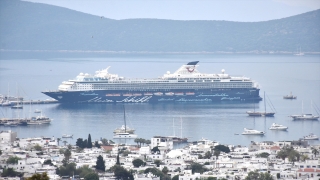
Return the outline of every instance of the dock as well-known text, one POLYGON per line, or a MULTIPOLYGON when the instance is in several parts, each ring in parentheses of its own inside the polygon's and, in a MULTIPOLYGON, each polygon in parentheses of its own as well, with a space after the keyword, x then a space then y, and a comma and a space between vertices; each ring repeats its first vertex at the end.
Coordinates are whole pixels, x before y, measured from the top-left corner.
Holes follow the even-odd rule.
MULTIPOLYGON (((49 104, 60 103, 56 100, 51 99, 53 100, 49 99, 46 99, 48 100, 30 100, 18 101, 20 102, 16 101, 10 101, 10 105, 17 105, 18 103, 21 104, 49 104)), ((1 107, 1 103, 0 105, 1 107)))

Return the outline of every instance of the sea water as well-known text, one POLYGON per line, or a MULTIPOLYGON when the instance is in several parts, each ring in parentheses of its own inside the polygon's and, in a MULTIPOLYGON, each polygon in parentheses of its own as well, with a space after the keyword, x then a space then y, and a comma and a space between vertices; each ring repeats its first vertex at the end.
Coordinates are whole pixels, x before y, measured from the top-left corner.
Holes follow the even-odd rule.
MULTIPOLYGON (((317 114, 317 110, 311 107, 311 100, 319 109, 320 105, 320 55, 295 56, 291 55, 245 55, 231 54, 227 55, 207 54, 133 54, 73 53, 27 53, 26 55, 1 53, 0 60, 0 94, 16 96, 22 96, 26 99, 37 100, 50 99, 40 91, 49 90, 57 90, 58 86, 64 81, 75 78, 80 72, 92 74, 111 65, 109 72, 127 78, 158 78, 169 71, 173 73, 182 65, 192 61, 200 61, 198 70, 203 73, 220 73, 223 68, 228 75, 245 76, 256 81, 259 85, 261 98, 266 92, 266 109, 270 111, 270 107, 274 106, 276 113, 274 117, 249 117, 246 112, 251 110, 265 111, 264 101, 255 104, 248 102, 244 104, 235 102, 219 103, 171 103, 145 104, 141 103, 125 104, 127 125, 131 128, 135 128, 139 138, 149 139, 154 135, 168 136, 172 135, 188 137, 190 142, 204 138, 218 141, 224 144, 249 145, 251 141, 270 141, 297 140, 311 133, 315 134, 320 137, 320 121, 293 121, 289 116, 293 114, 310 113, 317 114), (265 136, 249 136, 241 135, 243 128, 250 128, 266 132, 265 136), (288 131, 274 131, 268 130, 272 123, 278 123, 289 127, 288 131), (291 93, 296 96, 297 100, 286 100, 282 97, 291 93)), ((40 115, 34 113, 34 109, 41 109, 43 114, 53 120, 50 125, 9 127, 0 126, 0 130, 6 130, 10 129, 17 132, 19 138, 44 136, 49 137, 60 137, 64 134, 73 134, 74 139, 65 139, 69 143, 74 144, 77 138, 87 138, 90 133, 93 140, 97 140, 103 138, 112 139, 114 129, 124 124, 124 112, 122 104, 36 104, 32 105, 24 105, 23 110, 14 110, 9 107, 0 107, 2 118, 28 117, 40 115)), ((319 144, 319 141, 310 141, 311 144, 319 144)))

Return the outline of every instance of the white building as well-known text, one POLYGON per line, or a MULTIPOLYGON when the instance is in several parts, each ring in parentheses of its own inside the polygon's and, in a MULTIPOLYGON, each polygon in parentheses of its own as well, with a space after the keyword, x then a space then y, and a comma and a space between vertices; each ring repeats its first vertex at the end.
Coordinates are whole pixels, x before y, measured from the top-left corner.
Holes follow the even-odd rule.
POLYGON ((16 139, 17 137, 17 133, 15 132, 13 132, 10 130, 6 131, 1 131, 0 134, 0 143, 5 143, 5 142, 9 143, 13 143, 16 139))

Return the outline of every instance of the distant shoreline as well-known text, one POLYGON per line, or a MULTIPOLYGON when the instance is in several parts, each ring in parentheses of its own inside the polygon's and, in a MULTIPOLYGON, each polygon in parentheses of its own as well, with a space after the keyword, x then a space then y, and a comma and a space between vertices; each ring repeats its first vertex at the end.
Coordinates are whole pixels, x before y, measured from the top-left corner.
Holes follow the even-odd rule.
MULTIPOLYGON (((118 51, 98 50, 18 50, 4 49, 0 49, 0 52, 29 52, 38 53, 36 52, 43 53, 47 53, 45 52, 52 53, 96 53, 117 54, 268 54, 272 55, 277 54, 294 54, 298 52, 284 51, 262 51, 258 50, 252 51, 234 52, 228 51, 214 51, 210 52, 206 51, 193 51, 185 52, 181 51, 177 52, 171 51, 167 52, 163 51, 118 51)), ((320 53, 320 52, 303 52, 304 54, 313 55, 319 55, 320 53)))

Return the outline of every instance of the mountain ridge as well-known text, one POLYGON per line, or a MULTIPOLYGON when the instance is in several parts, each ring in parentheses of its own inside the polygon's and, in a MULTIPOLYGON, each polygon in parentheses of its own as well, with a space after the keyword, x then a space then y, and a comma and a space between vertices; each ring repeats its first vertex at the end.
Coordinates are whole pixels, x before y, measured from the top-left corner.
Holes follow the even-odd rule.
POLYGON ((0 2, 0 49, 5 50, 28 50, 32 51, 39 50, 57 51, 61 50, 72 51, 94 51, 135 52, 230 52, 234 53, 241 52, 295 52, 301 47, 302 51, 307 52, 320 52, 320 17, 320 10, 313 11, 294 16, 273 20, 257 22, 243 22, 208 20, 193 20, 187 21, 159 19, 135 19, 115 20, 88 14, 73 10, 56 6, 15 0, 11 1, 4 0, 0 2))

